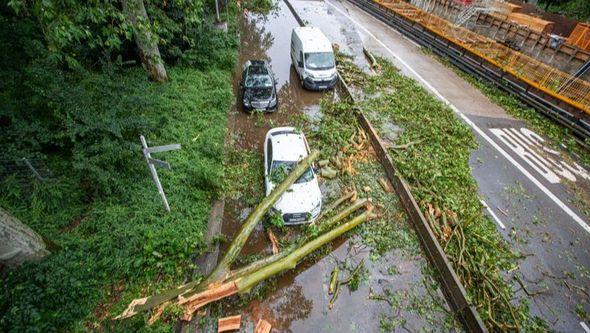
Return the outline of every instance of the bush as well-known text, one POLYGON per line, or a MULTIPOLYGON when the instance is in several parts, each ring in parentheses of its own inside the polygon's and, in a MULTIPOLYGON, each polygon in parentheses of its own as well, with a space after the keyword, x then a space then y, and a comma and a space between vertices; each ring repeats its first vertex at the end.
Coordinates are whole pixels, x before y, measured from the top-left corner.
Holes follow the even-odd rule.
MULTIPOLYGON (((223 172, 221 158, 229 105, 232 99, 229 71, 213 71, 206 73, 187 68, 169 69, 171 81, 163 85, 147 83, 142 69, 121 71, 115 74, 88 73, 84 76, 71 77, 66 74, 49 81, 43 74, 38 76, 41 83, 52 81, 44 87, 36 86, 36 93, 52 101, 42 114, 50 120, 26 125, 26 119, 36 118, 34 112, 20 116, 12 115, 10 125, 5 127, 14 139, 20 129, 28 133, 39 133, 39 145, 31 145, 27 142, 12 142, 13 153, 22 147, 49 157, 55 176, 53 180, 24 189, 7 179, 0 187, 0 204, 58 246, 49 257, 39 262, 27 264, 6 275, 0 296, 0 331, 55 331, 87 329, 120 309, 115 304, 124 303, 140 292, 180 282, 193 267, 191 258, 205 249, 203 238, 211 203, 221 185, 223 172), (157 155, 171 163, 173 171, 160 171, 161 179, 172 208, 172 213, 165 213, 140 151, 138 135, 141 131, 152 145, 181 142, 182 150, 157 155), (92 200, 88 202, 88 189, 92 189, 92 200), (59 81, 65 89, 59 90, 59 81)), ((116 325, 134 325, 130 322, 116 325)))

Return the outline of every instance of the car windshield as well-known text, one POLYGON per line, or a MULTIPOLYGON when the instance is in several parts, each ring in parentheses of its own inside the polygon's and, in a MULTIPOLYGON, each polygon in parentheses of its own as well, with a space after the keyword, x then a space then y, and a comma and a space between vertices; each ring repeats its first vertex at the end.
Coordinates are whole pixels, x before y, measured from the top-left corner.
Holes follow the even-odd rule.
POLYGON ((334 56, 332 52, 320 52, 316 53, 305 53, 305 62, 306 68, 310 69, 315 70, 329 69, 335 67, 335 61, 334 56))
MULTIPOLYGON (((297 164, 297 162, 291 161, 273 161, 270 172, 270 179, 273 183, 278 184, 282 183, 286 178, 291 171, 297 164)), ((297 180, 295 184, 306 183, 314 179, 314 175, 312 170, 310 166, 297 180)))
POLYGON ((269 75, 249 75, 246 80, 244 85, 248 88, 267 88, 272 87, 272 81, 269 75))

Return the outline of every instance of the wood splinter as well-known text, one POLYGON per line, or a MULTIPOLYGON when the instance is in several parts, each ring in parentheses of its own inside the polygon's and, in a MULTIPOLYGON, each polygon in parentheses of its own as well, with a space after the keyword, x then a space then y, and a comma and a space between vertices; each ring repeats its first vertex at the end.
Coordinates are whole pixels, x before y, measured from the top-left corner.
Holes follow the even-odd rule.
POLYGON ((279 253, 279 243, 275 235, 270 228, 269 230, 268 228, 268 235, 271 242, 272 248, 272 253, 275 255, 279 253))
POLYGON ((239 330, 241 326, 241 315, 234 315, 236 316, 231 316, 218 319, 218 333, 222 332, 239 330))
POLYGON ((255 328, 254 333, 270 333, 270 332, 272 328, 271 324, 267 321, 263 319, 259 319, 259 320, 255 328))

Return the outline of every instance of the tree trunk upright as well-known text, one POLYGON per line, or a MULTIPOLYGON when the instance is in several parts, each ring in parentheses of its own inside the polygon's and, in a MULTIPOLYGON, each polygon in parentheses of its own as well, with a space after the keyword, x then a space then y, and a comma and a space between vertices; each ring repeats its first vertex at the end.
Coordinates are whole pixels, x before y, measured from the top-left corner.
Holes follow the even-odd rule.
POLYGON ((123 10, 133 28, 136 44, 139 50, 139 55, 142 62, 148 73, 149 78, 154 81, 159 82, 167 81, 168 77, 158 47, 158 39, 156 35, 151 32, 151 25, 144 4, 143 0, 122 0, 122 4, 123 10))
POLYGON ((36 232, 1 208, 0 209, 0 263, 12 268, 19 266, 25 261, 41 259, 49 253, 43 240, 36 232))

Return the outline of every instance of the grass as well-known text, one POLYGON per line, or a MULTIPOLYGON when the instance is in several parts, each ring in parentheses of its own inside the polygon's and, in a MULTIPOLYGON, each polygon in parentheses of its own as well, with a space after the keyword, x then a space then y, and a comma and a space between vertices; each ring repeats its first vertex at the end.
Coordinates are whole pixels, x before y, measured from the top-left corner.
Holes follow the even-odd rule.
POLYGON ((2 285, 0 297, 0 331, 11 332, 40 331, 79 331, 96 329, 100 327, 117 330, 169 331, 172 322, 161 321, 152 327, 145 327, 143 317, 123 322, 108 322, 107 318, 120 311, 125 304, 140 294, 150 294, 183 281, 194 268, 192 259, 205 250, 204 235, 212 202, 220 190, 223 171, 221 156, 227 121, 227 110, 232 99, 231 72, 215 70, 207 72, 186 68, 169 68, 170 82, 162 85, 149 84, 142 69, 129 70, 108 79, 96 73, 86 81, 89 89, 98 89, 91 83, 121 85, 125 89, 112 91, 112 98, 128 106, 126 116, 143 120, 149 125, 143 129, 150 145, 181 143, 181 150, 158 154, 158 158, 171 162, 172 170, 158 170, 171 207, 171 213, 166 213, 146 167, 137 137, 127 138, 136 142, 122 159, 127 166, 108 180, 117 190, 118 195, 96 196, 89 201, 75 176, 68 169, 74 162, 63 156, 51 156, 49 166, 56 176, 46 183, 37 183, 31 188, 21 188, 9 179, 0 186, 0 204, 56 245, 51 255, 39 262, 29 263, 5 275, 2 285), (133 104, 137 99, 145 103, 133 104))

